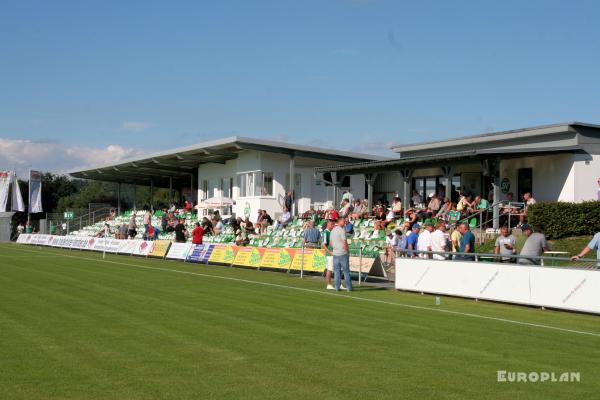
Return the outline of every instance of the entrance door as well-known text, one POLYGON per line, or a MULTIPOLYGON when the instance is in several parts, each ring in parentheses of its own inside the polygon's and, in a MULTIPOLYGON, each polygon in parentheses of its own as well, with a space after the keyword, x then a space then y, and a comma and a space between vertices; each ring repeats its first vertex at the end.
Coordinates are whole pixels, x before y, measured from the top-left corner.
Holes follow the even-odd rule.
POLYGON ((518 188, 518 196, 516 201, 521 201, 524 193, 532 192, 532 168, 519 168, 518 171, 518 178, 517 182, 518 188))

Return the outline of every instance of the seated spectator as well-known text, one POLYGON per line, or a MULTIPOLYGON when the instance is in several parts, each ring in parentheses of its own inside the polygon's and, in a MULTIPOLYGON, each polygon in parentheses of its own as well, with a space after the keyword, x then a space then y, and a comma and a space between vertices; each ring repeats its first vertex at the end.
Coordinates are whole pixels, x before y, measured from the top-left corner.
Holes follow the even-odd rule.
POLYGON ((394 223, 395 223, 396 217, 396 215, 393 210, 392 207, 389 207, 384 221, 383 220, 384 227, 386 227, 391 224, 394 223))
MULTIPOLYGON (((527 237, 520 254, 522 256, 537 257, 542 256, 545 251, 549 251, 549 246, 543 232, 543 228, 539 225, 536 226, 535 232, 529 224, 525 224, 521 227, 523 234, 527 237)), ((520 257, 518 260, 518 264, 527 265, 540 265, 541 263, 539 259, 533 259, 525 257, 520 257)))
POLYGON ((267 232, 267 228, 271 225, 273 221, 271 217, 267 212, 266 210, 261 210, 262 212, 262 218, 259 227, 260 234, 264 234, 267 232))
POLYGON ((376 206, 376 207, 374 210, 374 214, 373 214, 376 220, 383 221, 385 221, 387 216, 385 209, 384 210, 383 206, 376 206))
POLYGON ((408 231, 409 233, 411 229, 411 225, 409 221, 403 221, 400 229, 404 235, 407 235, 408 231))
POLYGON ((374 225, 373 231, 370 237, 370 239, 383 239, 385 236, 385 230, 383 225, 381 221, 375 220, 374 225))
POLYGON ((358 198, 354 203, 354 207, 352 213, 350 214, 350 218, 353 219, 358 219, 363 218, 364 215, 366 210, 366 206, 365 208, 362 203, 358 198))
POLYGON ((310 248, 321 248, 321 234, 318 229, 314 227, 314 223, 312 220, 308 220, 306 224, 306 228, 304 229, 303 236, 303 246, 310 248))
POLYGON ((396 216, 402 216, 402 205, 401 201, 399 197, 394 197, 392 204, 392 210, 396 216))
POLYGON ((186 200, 184 204, 185 204, 184 208, 186 209, 184 210, 188 212, 192 210, 193 206, 191 202, 187 200, 186 200))
POLYGON ((351 203, 351 206, 354 202, 354 197, 352 193, 349 191, 347 190, 343 192, 342 197, 342 201, 347 200, 350 205, 351 203))
POLYGON ((348 218, 353 210, 351 205, 349 201, 347 199, 343 199, 345 200, 342 200, 341 207, 339 211, 339 216, 344 218, 348 218))
POLYGON ((436 193, 431 193, 429 197, 430 197, 430 200, 427 206, 427 208, 431 214, 431 216, 437 215, 441 207, 441 202, 439 198, 437 197, 436 193))
POLYGON ((474 205, 472 199, 472 195, 468 193, 461 197, 457 205, 456 209, 461 212, 462 215, 466 215, 467 216, 473 213, 474 211, 474 205))
POLYGON ((525 203, 524 207, 522 211, 519 215, 519 219, 520 225, 523 225, 526 221, 527 217, 528 207, 534 204, 536 204, 536 201, 531 194, 531 193, 528 192, 523 195, 524 204, 525 203))
POLYGON ((279 229, 287 227, 287 225, 291 222, 292 218, 290 213, 287 207, 284 207, 282 216, 279 219, 278 223, 278 227, 279 229))
POLYGON ((507 226, 502 226, 500 229, 500 234, 497 238, 495 242, 495 254, 502 256, 498 261, 505 263, 511 263, 515 262, 515 257, 510 257, 517 253, 516 243, 516 239, 510 232, 507 226))
POLYGON ((433 216, 439 219, 442 219, 447 220, 448 218, 448 214, 452 209, 452 204, 449 199, 450 198, 444 198, 443 204, 441 206, 438 212, 433 216))
POLYGON ((332 220, 337 221, 339 217, 339 213, 332 207, 334 206, 330 206, 326 212, 325 215, 325 219, 328 220, 332 220))
POLYGON ((252 233, 253 234, 255 233, 255 229, 253 224, 248 217, 247 217, 244 222, 245 228, 247 233, 250 234, 252 233))
POLYGON ((414 208, 415 207, 421 205, 423 202, 423 200, 420 194, 415 190, 413 190, 412 193, 411 201, 414 208))
POLYGON ((249 242, 248 236, 244 227, 240 227, 236 232, 235 242, 237 246, 245 246, 250 243, 249 242))
POLYGON ((410 226, 414 225, 417 221, 418 220, 418 216, 414 209, 411 208, 407 210, 404 216, 404 220, 408 222, 409 222, 410 226))
POLYGON ((477 195, 474 200, 474 206, 475 210, 485 210, 489 208, 489 203, 487 199, 483 198, 479 195, 477 195))

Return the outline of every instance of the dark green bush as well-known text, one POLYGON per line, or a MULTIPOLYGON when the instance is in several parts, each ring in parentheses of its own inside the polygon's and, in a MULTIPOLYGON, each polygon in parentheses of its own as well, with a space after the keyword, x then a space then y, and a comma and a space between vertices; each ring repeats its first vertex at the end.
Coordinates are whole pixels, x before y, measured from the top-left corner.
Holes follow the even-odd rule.
POLYGON ((552 239, 574 236, 592 235, 600 231, 600 201, 588 201, 580 203, 558 202, 541 202, 529 207, 528 212, 528 222, 531 224, 543 224, 547 238, 552 239))

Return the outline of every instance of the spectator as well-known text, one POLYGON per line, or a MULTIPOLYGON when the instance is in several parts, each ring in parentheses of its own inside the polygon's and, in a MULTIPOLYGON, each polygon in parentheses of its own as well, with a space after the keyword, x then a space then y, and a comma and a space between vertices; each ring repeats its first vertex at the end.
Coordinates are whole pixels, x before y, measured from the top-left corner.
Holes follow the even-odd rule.
POLYGON ((332 249, 330 243, 330 236, 335 224, 333 220, 327 220, 325 229, 323 230, 322 239, 322 249, 328 254, 327 258, 326 269, 326 277, 325 275, 326 283, 326 290, 334 290, 335 288, 331 283, 331 276, 334 272, 333 263, 333 256, 332 249))
POLYGON ((408 221, 411 227, 417 222, 418 218, 418 216, 414 209, 410 208, 406 211, 406 212, 404 216, 405 221, 408 221))
POLYGON ((444 199, 446 196, 445 190, 445 186, 441 184, 438 184, 436 187, 436 194, 438 199, 444 199))
POLYGON ((24 233, 25 231, 25 227, 21 221, 17 227, 17 235, 20 235, 24 233))
POLYGON ((211 219, 210 221, 207 217, 203 217, 201 225, 203 227, 205 236, 206 235, 214 235, 213 225, 211 219))
POLYGON ((263 216, 259 226, 260 230, 260 233, 263 234, 267 232, 267 228, 271 225, 273 221, 271 217, 267 212, 266 210, 262 210, 262 214, 263 216))
MULTIPOLYGON (((463 253, 475 253, 475 238, 474 234, 470 230, 470 226, 464 222, 459 225, 458 229, 462 236, 460 242, 459 252, 463 253)), ((474 256, 462 255, 456 257, 459 259, 470 261, 474 261, 474 256)))
MULTIPOLYGON (((417 245, 417 250, 420 252, 431 252, 432 250, 431 236, 433 229, 433 224, 429 222, 424 225, 425 229, 419 234, 417 245)), ((426 259, 431 258, 431 254, 427 253, 419 253, 419 256, 426 259)))
POLYGON ((135 210, 131 215, 128 225, 128 231, 129 237, 130 239, 134 239, 136 237, 137 233, 136 212, 135 214, 135 210))
POLYGON ((192 231, 192 243, 195 244, 202 244, 203 242, 204 230, 201 226, 199 222, 196 222, 195 225, 194 229, 192 231))
POLYGON ((246 230, 244 226, 240 226, 236 232, 236 235, 235 242, 237 246, 246 246, 249 242, 248 236, 246 230))
POLYGON ((337 222, 337 224, 333 229, 330 236, 330 243, 332 248, 335 280, 335 290, 345 289, 352 292, 352 285, 349 268, 349 259, 348 244, 344 228, 345 224, 345 219, 340 217, 337 222), (343 271, 346 283, 346 289, 341 284, 341 275, 343 271))
POLYGON ((441 207, 441 202, 439 198, 437 197, 436 193, 431 193, 429 197, 431 198, 427 207, 429 214, 430 212, 430 217, 437 215, 441 207))
POLYGON ((339 212, 339 216, 344 218, 348 218, 349 217, 352 210, 351 205, 351 204, 348 199, 344 199, 341 203, 341 207, 339 212))
MULTIPOLYGON (((597 268, 600 269, 600 232, 597 232, 593 237, 591 241, 585 246, 579 254, 571 258, 572 261, 577 261, 581 258, 585 257, 590 251, 596 250, 597 254, 597 268)), ((600 185, 600 178, 599 183, 600 185)))
POLYGON ((123 240, 127 239, 128 233, 128 224, 126 223, 122 223, 118 229, 118 239, 123 240))
POLYGON ((405 236, 411 231, 411 226, 409 221, 403 221, 401 226, 401 230, 405 236))
POLYGON ((314 227, 314 223, 312 220, 308 220, 306 229, 304 230, 303 237, 303 246, 310 248, 317 248, 321 247, 321 234, 318 229, 314 227))
POLYGON ((175 242, 178 243, 184 243, 186 242, 187 230, 184 224, 185 219, 181 218, 178 223, 175 227, 175 242))
POLYGON ((354 219, 364 218, 363 217, 366 211, 366 207, 364 207, 362 203, 358 198, 354 203, 354 207, 351 216, 354 219))
POLYGON ((161 218, 161 226, 163 231, 166 231, 168 224, 169 220, 169 216, 167 212, 163 212, 163 214, 161 218))
POLYGON ((523 234, 527 237, 520 254, 522 256, 528 256, 519 258, 518 263, 524 265, 540 265, 540 259, 532 259, 526 257, 540 257, 545 251, 549 251, 549 246, 543 232, 543 228, 539 225, 536 226, 536 233, 529 224, 525 224, 521 227, 523 234))
POLYGON ((373 231, 371 236, 370 239, 381 240, 379 239, 384 239, 385 235, 385 229, 382 222, 375 219, 374 224, 373 231))
POLYGON ((452 204, 448 198, 444 198, 443 204, 441 206, 438 212, 434 216, 439 219, 444 219, 445 221, 448 217, 448 213, 452 210, 452 204))
POLYGON ((346 199, 351 206, 354 202, 354 197, 350 191, 346 190, 345 192, 344 190, 342 197, 342 201, 346 199))
POLYGON ((329 206, 329 207, 326 213, 325 214, 325 219, 330 219, 336 221, 339 219, 339 213, 335 210, 333 206, 329 206))
POLYGON ((293 193, 290 189, 290 192, 289 190, 284 198, 284 205, 283 210, 285 214, 286 210, 286 208, 289 213, 292 209, 293 201, 293 193))
POLYGON ((417 206, 423 202, 421 195, 415 190, 413 190, 411 199, 413 206, 417 206))
POLYGON ((399 197, 394 197, 392 204, 392 209, 393 213, 397 216, 402 216, 402 205, 401 201, 399 197))
POLYGON ((412 225, 412 229, 406 234, 407 238, 407 256, 413 258, 418 257, 416 252, 417 248, 420 229, 420 225, 416 223, 412 225))
MULTIPOLYGON (((441 221, 437 223, 437 228, 431 235, 431 251, 436 252, 447 253, 449 249, 449 236, 446 230, 446 226, 445 222, 441 221)), ((444 260, 448 258, 446 254, 434 254, 432 259, 440 260, 444 260)))
POLYGON ((150 210, 147 210, 145 213, 143 218, 144 232, 146 235, 148 232, 148 227, 150 226, 151 222, 152 214, 150 210))
POLYGON ((456 227, 453 231, 451 235, 451 244, 452 252, 457 253, 460 249, 460 244, 462 237, 462 235, 459 229, 459 227, 456 227))
POLYGON ((496 240, 495 245, 495 255, 501 255, 500 261, 504 263, 511 263, 515 261, 515 258, 509 256, 513 256, 517 253, 516 244, 516 239, 510 232, 507 226, 502 226, 500 229, 500 234, 496 240))
POLYGON ((27 221, 25 227, 25 233, 28 234, 33 233, 33 227, 30 222, 31 221, 27 221))
POLYGON ((386 238, 385 236, 385 240, 386 245, 385 250, 385 263, 387 266, 391 266, 393 262, 394 258, 394 251, 393 247, 394 237, 394 233, 390 230, 389 229, 385 231, 386 238))
POLYGON ((489 203, 487 199, 483 198, 479 195, 478 194, 475 198, 474 203, 474 208, 477 210, 485 210, 489 208, 489 203))
POLYGON ((393 234, 390 230, 387 238, 386 239, 386 261, 389 266, 393 265, 394 261, 397 256, 403 256, 406 249, 407 243, 407 239, 400 229, 396 229, 393 234))
POLYGON ((396 214, 394 212, 392 207, 388 207, 387 209, 387 213, 384 222, 384 226, 388 227, 387 226, 392 223, 395 223, 396 218, 396 214))
POLYGON ((528 209, 529 206, 536 204, 536 201, 531 194, 531 193, 528 192, 523 195, 523 199, 525 204, 523 209, 519 216, 520 225, 522 225, 526 222, 528 209))
POLYGON ((282 216, 280 217, 279 221, 278 228, 285 228, 290 223, 292 219, 289 209, 286 207, 284 207, 282 216))
POLYGON ((246 231, 249 234, 253 234, 255 233, 255 229, 253 223, 248 219, 250 218, 246 217, 244 224, 246 231))

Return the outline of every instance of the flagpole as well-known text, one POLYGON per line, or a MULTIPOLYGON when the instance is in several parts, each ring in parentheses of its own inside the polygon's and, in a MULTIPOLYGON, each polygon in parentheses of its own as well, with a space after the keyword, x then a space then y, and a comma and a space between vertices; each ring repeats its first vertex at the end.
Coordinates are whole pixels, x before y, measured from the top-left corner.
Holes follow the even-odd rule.
POLYGON ((31 225, 31 216, 30 218, 31 210, 31 168, 29 168, 29 176, 28 183, 29 187, 28 194, 28 209, 27 207, 28 213, 28 224, 31 225))

